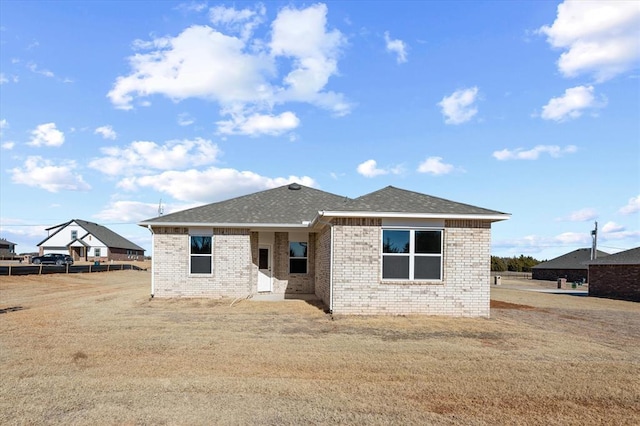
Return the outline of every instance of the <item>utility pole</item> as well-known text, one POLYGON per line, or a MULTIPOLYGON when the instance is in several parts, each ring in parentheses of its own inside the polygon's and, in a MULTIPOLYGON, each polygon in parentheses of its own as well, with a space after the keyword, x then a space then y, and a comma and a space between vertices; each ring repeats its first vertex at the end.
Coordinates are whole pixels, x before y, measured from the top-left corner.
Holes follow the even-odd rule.
POLYGON ((595 225, 595 229, 591 231, 592 240, 591 259, 591 260, 595 260, 597 257, 597 235, 598 225, 596 220, 595 225))
POLYGON ((164 208, 162 204, 162 199, 160 199, 158 207, 158 214, 159 216, 163 215, 164 211, 164 208))

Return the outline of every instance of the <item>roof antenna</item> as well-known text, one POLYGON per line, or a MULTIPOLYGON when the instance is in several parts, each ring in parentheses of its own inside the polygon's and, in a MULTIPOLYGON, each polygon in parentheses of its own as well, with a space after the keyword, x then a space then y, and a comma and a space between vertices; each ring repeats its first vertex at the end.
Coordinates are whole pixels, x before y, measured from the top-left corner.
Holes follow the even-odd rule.
POLYGON ((162 204, 162 199, 160 199, 158 207, 158 215, 161 216, 162 216, 164 212, 164 208, 162 204))
POLYGON ((591 231, 592 240, 591 259, 591 260, 595 260, 597 257, 597 235, 598 225, 596 220, 595 225, 595 229, 591 231))

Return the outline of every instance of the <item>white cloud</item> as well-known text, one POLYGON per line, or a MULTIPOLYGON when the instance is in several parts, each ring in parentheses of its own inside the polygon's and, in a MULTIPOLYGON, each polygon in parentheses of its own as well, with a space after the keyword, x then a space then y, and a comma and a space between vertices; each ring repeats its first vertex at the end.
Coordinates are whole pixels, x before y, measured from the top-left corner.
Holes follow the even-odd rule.
POLYGON ((9 170, 14 183, 26 185, 41 188, 54 193, 64 190, 73 191, 86 191, 92 188, 83 179, 81 175, 74 171, 77 167, 75 161, 65 161, 57 165, 51 161, 38 156, 29 156, 25 162, 22 168, 16 168, 9 170))
POLYGON ((509 160, 537 160, 541 154, 546 153, 552 157, 557 158, 567 154, 571 154, 577 152, 577 147, 573 145, 568 145, 563 148, 556 145, 539 145, 529 150, 524 150, 520 148, 513 150, 505 149, 493 152, 493 157, 500 161, 509 160))
POLYGON ((598 216, 597 212, 592 208, 585 208, 572 212, 565 220, 575 222, 580 222, 589 221, 597 218, 598 216))
POLYGON ((567 77, 572 77, 586 73, 594 75, 598 81, 604 81, 633 68, 640 57, 640 3, 636 1, 584 1, 568 0, 558 5, 556 19, 552 25, 541 27, 538 32, 546 35, 548 43, 555 48, 564 50, 557 63, 560 71, 567 77))
POLYGON ((49 70, 45 69, 41 69, 34 63, 29 63, 28 65, 27 63, 27 68, 34 73, 35 73, 51 78, 55 77, 54 73, 49 70))
POLYGON ((100 148, 105 157, 95 159, 89 162, 90 167, 112 176, 128 174, 141 174, 148 173, 152 170, 182 169, 190 167, 210 164, 215 162, 220 153, 219 148, 209 140, 198 138, 192 140, 178 140, 168 141, 163 145, 159 145, 154 142, 146 141, 136 141, 125 147, 116 146, 100 148))
POLYGON ((426 173, 438 176, 450 173, 455 169, 453 165, 442 162, 442 157, 428 157, 418 167, 417 171, 421 173, 426 173))
POLYGON ((3 134, 3 130, 9 128, 9 124, 7 120, 6 119, 2 119, 1 121, 0 119, 0 138, 3 134))
POLYGON ((238 10, 238 9, 221 6, 212 7, 209 11, 210 20, 214 25, 218 25, 240 35, 242 40, 247 40, 252 36, 254 29, 263 22, 266 11, 265 7, 261 4, 256 6, 255 10, 247 9, 238 10))
MULTIPOLYGON (((272 110, 275 105, 291 102, 304 102, 330 110, 336 115, 346 115, 352 107, 341 94, 324 90, 330 78, 337 74, 337 60, 346 38, 337 30, 328 31, 326 19, 327 9, 325 5, 319 4, 302 9, 284 7, 271 24, 271 40, 267 42, 252 36, 252 30, 262 21, 264 13, 260 6, 253 10, 218 7, 211 9, 210 17, 214 23, 228 30, 234 28, 241 36, 228 35, 209 26, 193 25, 174 37, 168 36, 145 41, 136 40, 133 47, 142 51, 129 58, 132 73, 117 78, 108 96, 115 108, 132 109, 134 101, 141 102, 151 95, 159 94, 176 101, 191 98, 199 98, 216 102, 220 105, 222 116, 233 112, 242 116, 274 116, 272 110), (289 71, 285 76, 278 75, 280 70, 289 71)), ((223 125, 230 120, 221 120, 223 125)), ((248 130, 256 130, 250 125, 248 130)))
POLYGON ((3 84, 8 83, 9 81, 9 80, 5 75, 4 73, 0 73, 0 85, 3 84))
POLYGON ((638 196, 630 198, 627 204, 628 205, 626 205, 619 209, 619 213, 626 215, 630 215, 631 214, 640 212, 640 193, 638 196))
POLYGON ((581 246, 590 246, 591 242, 591 238, 590 233, 586 232, 582 232, 578 233, 574 232, 565 232, 554 237, 554 240, 563 244, 581 246))
POLYGON ((397 63, 403 63, 407 62, 407 46, 405 42, 401 40, 397 39, 391 39, 388 31, 384 33, 384 37, 387 51, 396 54, 397 63))
POLYGON ((195 121, 196 120, 187 113, 182 113, 178 115, 177 121, 178 125, 183 126, 188 126, 194 123, 195 121))
POLYGON ((184 171, 166 171, 158 175, 152 175, 137 177, 128 177, 118 182, 118 187, 131 191, 141 188, 151 188, 157 191, 168 194, 177 200, 206 203, 224 199, 261 190, 273 188, 293 182, 297 182, 303 185, 312 187, 317 186, 315 181, 307 176, 295 176, 271 178, 259 175, 250 171, 239 171, 234 169, 211 167, 201 171, 193 169, 184 171))
POLYGON ((137 222, 158 215, 158 203, 146 203, 135 201, 116 200, 111 202, 98 213, 94 215, 95 218, 107 222, 137 222))
POLYGON ((246 117, 241 114, 233 114, 231 120, 217 121, 219 134, 241 134, 253 136, 264 134, 272 135, 276 136, 294 129, 299 125, 300 121, 294 113, 288 111, 278 115, 256 114, 246 117))
POLYGON ((610 221, 609 221, 602 227, 601 232, 604 233, 614 233, 618 232, 626 230, 625 229, 625 227, 614 222, 610 221))
POLYGON ((477 87, 473 87, 466 89, 462 89, 455 91, 452 95, 443 97, 442 101, 437 104, 442 108, 442 113, 445 117, 445 124, 461 124, 468 121, 477 114, 477 108, 475 105, 479 91, 477 87))
POLYGON ((388 171, 383 169, 379 169, 375 160, 371 159, 362 163, 357 166, 357 172, 362 175, 366 177, 372 178, 380 175, 384 175, 389 173, 388 171))
POLYGON ((3 142, 0 146, 2 149, 6 150, 10 150, 14 148, 15 146, 15 142, 9 141, 5 142, 3 142))
POLYGON ((46 123, 37 126, 31 133, 32 135, 31 141, 26 144, 33 146, 51 146, 55 147, 60 146, 64 143, 65 139, 64 133, 56 128, 56 123, 46 123))
POLYGON ((559 122, 577 118, 581 116, 584 110, 591 108, 598 108, 605 105, 606 101, 597 102, 594 95, 594 90, 593 86, 577 86, 566 90, 563 96, 551 99, 547 105, 543 106, 541 117, 547 120, 553 120, 559 122))
POLYGON ((95 129, 95 134, 99 134, 105 139, 109 139, 114 140, 117 138, 117 134, 110 125, 104 125, 106 126, 101 126, 95 129))

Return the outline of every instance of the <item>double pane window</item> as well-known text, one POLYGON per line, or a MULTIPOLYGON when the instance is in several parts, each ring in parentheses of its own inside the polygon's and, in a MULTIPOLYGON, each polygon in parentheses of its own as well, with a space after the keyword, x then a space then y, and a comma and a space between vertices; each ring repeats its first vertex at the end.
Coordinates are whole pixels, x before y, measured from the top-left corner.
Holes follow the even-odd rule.
POLYGON ((442 230, 384 229, 382 233, 382 279, 399 280, 442 280, 442 230))
POLYGON ((212 274, 212 236, 200 236, 192 235, 190 238, 190 274, 212 274))
POLYGON ((289 263, 289 273, 294 274, 307 274, 308 247, 308 242, 289 242, 289 252, 290 256, 289 263))

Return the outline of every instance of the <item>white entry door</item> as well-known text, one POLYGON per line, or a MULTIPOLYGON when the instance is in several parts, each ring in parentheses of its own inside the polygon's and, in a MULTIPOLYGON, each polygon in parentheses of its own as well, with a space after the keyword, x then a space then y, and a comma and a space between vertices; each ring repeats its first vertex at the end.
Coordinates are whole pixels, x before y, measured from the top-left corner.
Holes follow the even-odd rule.
POLYGON ((269 245, 260 245, 259 250, 258 263, 259 269, 257 291, 260 292, 272 292, 272 271, 271 248, 269 245))

